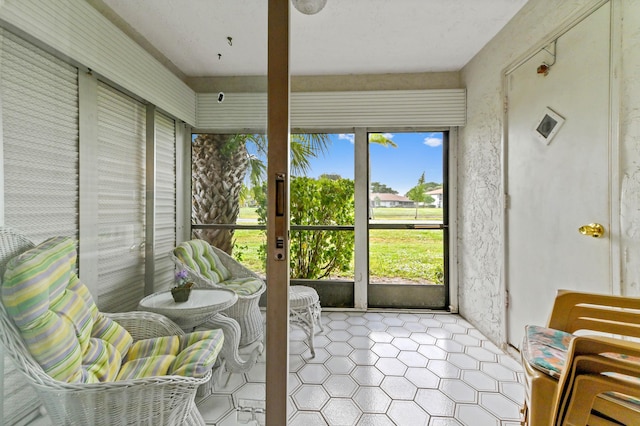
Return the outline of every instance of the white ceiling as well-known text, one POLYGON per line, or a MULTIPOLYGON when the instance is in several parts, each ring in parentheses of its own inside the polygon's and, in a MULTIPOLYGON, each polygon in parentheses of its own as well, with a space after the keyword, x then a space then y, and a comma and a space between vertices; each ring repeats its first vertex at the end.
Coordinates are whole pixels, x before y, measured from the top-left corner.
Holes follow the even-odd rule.
MULTIPOLYGON (((291 7, 291 75, 330 75, 458 71, 508 22, 527 0, 327 0, 326 7, 316 15, 304 15, 291 7)), ((114 12, 187 77, 267 75, 267 0, 101 0, 114 12), (232 46, 228 42, 227 37, 232 37, 232 46)))

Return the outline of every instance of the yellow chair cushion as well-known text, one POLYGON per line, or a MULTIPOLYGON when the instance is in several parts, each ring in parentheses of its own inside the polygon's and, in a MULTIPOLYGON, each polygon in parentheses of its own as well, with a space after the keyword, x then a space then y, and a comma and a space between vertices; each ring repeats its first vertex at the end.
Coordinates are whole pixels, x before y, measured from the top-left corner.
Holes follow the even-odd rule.
POLYGON ((210 330, 179 336, 169 336, 139 341, 134 344, 131 336, 122 326, 99 312, 87 287, 80 281, 75 272, 76 258, 75 242, 69 237, 54 237, 13 259, 7 265, 0 295, 8 313, 20 331, 28 349, 46 373, 54 379, 71 383, 95 383, 168 374, 201 377, 212 367, 223 344, 223 334, 221 330, 210 330))

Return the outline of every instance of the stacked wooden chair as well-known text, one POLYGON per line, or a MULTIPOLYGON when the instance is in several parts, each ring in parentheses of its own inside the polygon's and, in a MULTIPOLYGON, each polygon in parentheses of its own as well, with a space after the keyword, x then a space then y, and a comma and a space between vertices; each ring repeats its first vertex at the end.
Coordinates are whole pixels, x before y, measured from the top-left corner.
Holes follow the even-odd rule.
POLYGON ((550 319, 545 327, 531 325, 527 327, 521 351, 525 375, 526 395, 524 411, 524 423, 529 426, 591 425, 600 426, 640 425, 640 298, 593 294, 561 290, 556 297, 550 319))

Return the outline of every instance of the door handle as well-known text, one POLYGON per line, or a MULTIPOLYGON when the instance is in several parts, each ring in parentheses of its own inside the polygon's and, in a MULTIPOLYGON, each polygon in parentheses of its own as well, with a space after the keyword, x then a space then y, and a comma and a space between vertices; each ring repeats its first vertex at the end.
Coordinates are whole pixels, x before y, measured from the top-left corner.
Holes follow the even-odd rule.
POLYGON ((578 230, 582 235, 591 236, 595 238, 599 238, 604 234, 605 230, 602 224, 596 223, 589 223, 591 224, 581 226, 578 230))

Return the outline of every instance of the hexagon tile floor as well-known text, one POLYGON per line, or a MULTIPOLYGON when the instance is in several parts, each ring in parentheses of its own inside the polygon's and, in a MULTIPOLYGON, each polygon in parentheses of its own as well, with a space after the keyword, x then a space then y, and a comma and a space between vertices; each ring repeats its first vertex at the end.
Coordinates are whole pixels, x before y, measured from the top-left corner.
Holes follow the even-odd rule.
MULTIPOLYGON (((290 335, 289 415, 288 426, 343 425, 454 426, 511 426, 520 425, 520 408, 525 397, 520 364, 496 346, 458 315, 442 313, 382 313, 322 312, 324 332, 315 337, 316 356, 312 359, 303 332, 293 326, 290 335)), ((263 356, 249 373, 232 375, 226 385, 219 384, 212 395, 197 400, 198 406, 208 425, 226 426, 240 424, 235 407, 239 399, 265 400, 265 360, 263 356)))

